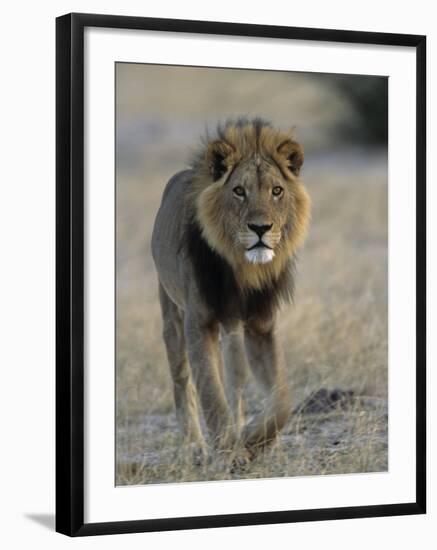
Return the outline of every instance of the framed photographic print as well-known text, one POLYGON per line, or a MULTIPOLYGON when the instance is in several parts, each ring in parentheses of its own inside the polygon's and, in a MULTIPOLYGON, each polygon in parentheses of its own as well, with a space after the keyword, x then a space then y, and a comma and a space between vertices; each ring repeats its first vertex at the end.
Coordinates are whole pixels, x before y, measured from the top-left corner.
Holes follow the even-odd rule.
POLYGON ((70 13, 57 19, 57 329, 56 530, 73 536, 425 513, 425 40, 423 36, 70 13))

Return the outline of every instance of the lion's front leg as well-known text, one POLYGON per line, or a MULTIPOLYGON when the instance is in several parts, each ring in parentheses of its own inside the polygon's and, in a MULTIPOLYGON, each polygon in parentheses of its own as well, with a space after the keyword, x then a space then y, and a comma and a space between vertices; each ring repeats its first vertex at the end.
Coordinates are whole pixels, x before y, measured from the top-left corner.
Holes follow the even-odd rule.
POLYGON ((233 413, 237 433, 239 433, 244 423, 244 412, 243 393, 247 378, 248 371, 244 346, 243 332, 241 322, 235 321, 222 324, 222 339, 221 346, 224 357, 225 369, 226 392, 231 409, 233 413))
POLYGON ((185 443, 194 444, 196 455, 203 455, 205 444, 200 426, 197 403, 197 398, 187 358, 184 334, 183 315, 179 309, 172 301, 160 283, 159 292, 163 321, 163 335, 171 374, 173 382, 173 386, 176 415, 185 443))
POLYGON ((232 417, 225 395, 224 388, 219 370, 219 345, 218 341, 219 327, 218 322, 214 321, 207 322, 196 315, 188 314, 185 320, 185 336, 191 369, 203 411, 204 418, 211 436, 213 445, 220 449, 234 449, 236 438, 232 417))
POLYGON ((284 363, 282 354, 279 348, 275 332, 274 319, 262 322, 258 321, 248 323, 245 329, 245 344, 250 366, 256 379, 261 385, 266 395, 266 404, 265 411, 257 416, 244 428, 242 438, 244 444, 253 455, 273 441, 278 433, 284 426, 288 420, 290 413, 290 399, 286 380, 284 363))

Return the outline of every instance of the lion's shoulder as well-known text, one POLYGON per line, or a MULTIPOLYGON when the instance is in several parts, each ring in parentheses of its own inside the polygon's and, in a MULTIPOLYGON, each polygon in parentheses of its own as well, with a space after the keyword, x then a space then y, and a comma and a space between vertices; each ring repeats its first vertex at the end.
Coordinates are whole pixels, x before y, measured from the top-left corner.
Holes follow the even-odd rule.
POLYGON ((177 194, 186 194, 190 183, 193 177, 193 169, 187 169, 178 172, 172 176, 165 186, 162 197, 162 201, 167 201, 170 197, 170 195, 177 194))

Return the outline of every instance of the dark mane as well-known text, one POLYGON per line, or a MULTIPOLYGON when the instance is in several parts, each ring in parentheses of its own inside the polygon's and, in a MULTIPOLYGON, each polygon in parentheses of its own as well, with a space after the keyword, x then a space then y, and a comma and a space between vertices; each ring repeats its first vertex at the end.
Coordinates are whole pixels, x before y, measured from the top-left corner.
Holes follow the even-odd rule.
POLYGON ((188 255, 193 265, 195 278, 199 292, 214 316, 222 322, 232 318, 239 318, 246 321, 252 318, 267 318, 272 315, 280 304, 292 300, 294 288, 294 259, 291 259, 288 266, 273 283, 258 290, 242 291, 238 285, 232 268, 226 260, 212 249, 203 237, 200 229, 196 221, 190 221, 186 228, 186 243, 188 255))

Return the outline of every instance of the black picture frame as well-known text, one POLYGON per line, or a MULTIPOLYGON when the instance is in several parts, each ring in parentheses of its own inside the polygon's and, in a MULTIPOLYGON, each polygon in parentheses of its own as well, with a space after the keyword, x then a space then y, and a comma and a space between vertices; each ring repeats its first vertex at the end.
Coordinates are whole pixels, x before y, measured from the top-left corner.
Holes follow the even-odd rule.
POLYGON ((71 536, 78 536, 263 524, 416 514, 423 514, 426 510, 426 374, 426 166, 426 36, 214 22, 74 13, 56 19, 56 230, 56 505, 56 531, 71 536), (98 523, 84 523, 84 31, 85 27, 98 27, 222 35, 400 46, 415 48, 417 61, 416 88, 416 228, 417 232, 416 249, 416 382, 416 497, 415 502, 335 508, 156 519, 98 523))

